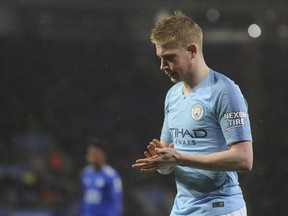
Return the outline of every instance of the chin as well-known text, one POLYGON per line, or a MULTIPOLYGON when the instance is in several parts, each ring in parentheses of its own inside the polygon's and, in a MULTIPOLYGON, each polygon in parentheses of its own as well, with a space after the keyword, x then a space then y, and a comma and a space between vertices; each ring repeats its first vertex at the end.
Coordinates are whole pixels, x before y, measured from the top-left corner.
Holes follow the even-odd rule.
POLYGON ((176 83, 180 82, 180 80, 172 78, 171 77, 171 82, 176 83))

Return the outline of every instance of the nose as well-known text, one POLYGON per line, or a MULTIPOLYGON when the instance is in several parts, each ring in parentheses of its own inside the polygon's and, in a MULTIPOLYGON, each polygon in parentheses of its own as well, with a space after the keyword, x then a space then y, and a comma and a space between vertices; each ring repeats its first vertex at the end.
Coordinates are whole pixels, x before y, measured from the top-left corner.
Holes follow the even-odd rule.
POLYGON ((169 64, 167 63, 168 62, 163 59, 161 59, 160 68, 160 70, 164 71, 168 69, 169 69, 169 64))

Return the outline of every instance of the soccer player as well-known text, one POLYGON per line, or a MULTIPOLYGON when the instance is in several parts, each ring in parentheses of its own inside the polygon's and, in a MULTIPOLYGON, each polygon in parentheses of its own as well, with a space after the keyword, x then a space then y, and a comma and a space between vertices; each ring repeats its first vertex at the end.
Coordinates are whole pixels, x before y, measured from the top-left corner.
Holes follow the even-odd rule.
POLYGON ((174 172, 176 182, 177 192, 170 216, 185 216, 189 215, 202 216, 214 216, 218 215, 235 216, 246 216, 246 206, 241 189, 238 182, 237 171, 251 171, 253 161, 252 138, 247 108, 247 104, 239 88, 232 80, 208 67, 205 62, 202 50, 203 35, 200 26, 180 11, 176 11, 173 15, 158 22, 152 31, 151 38, 152 42, 156 47, 156 52, 161 62, 160 69, 167 74, 174 84, 168 92, 165 99, 164 120, 160 141, 154 139, 148 146, 148 151, 144 152, 146 158, 138 159, 133 167, 145 172, 152 172, 158 170, 159 173, 166 174, 174 172))
POLYGON ((106 163, 107 156, 106 147, 103 140, 95 139, 89 144, 87 151, 87 160, 89 164, 81 173, 82 197, 82 201, 80 209, 80 216, 122 216, 122 183, 121 178, 117 172, 111 166, 106 163))

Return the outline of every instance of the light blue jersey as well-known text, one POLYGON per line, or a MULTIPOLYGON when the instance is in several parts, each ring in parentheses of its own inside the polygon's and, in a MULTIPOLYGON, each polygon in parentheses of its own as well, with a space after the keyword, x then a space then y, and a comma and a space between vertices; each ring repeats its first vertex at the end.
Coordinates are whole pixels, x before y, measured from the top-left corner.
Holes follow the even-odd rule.
MULTIPOLYGON (((177 151, 187 154, 203 155, 228 150, 230 144, 241 141, 252 141, 250 126, 246 102, 238 86, 231 80, 225 76, 215 71, 211 70, 208 76, 199 84, 194 88, 192 92, 185 96, 182 92, 183 88, 183 82, 177 83, 168 91, 165 102, 165 118, 160 139, 174 144, 177 151)), ((215 216, 231 212, 245 206, 245 202, 238 181, 237 172, 209 171, 182 166, 175 166, 175 176, 177 189, 177 193, 172 211, 171 216, 193 215, 202 216, 215 216)))

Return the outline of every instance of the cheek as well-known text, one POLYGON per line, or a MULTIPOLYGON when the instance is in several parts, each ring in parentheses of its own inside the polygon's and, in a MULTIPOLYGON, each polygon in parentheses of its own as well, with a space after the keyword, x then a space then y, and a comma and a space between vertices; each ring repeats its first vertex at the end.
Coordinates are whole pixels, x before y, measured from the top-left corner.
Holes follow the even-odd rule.
POLYGON ((93 153, 90 153, 87 155, 87 159, 88 161, 93 163, 94 162, 98 160, 98 158, 97 154, 93 153))
POLYGON ((177 62, 176 60, 174 66, 182 69, 185 70, 191 66, 191 62, 188 56, 186 55, 182 55, 184 56, 180 56, 177 60, 177 62))
POLYGON ((91 154, 87 154, 86 157, 86 159, 88 162, 92 162, 93 157, 92 159, 91 154))
POLYGON ((184 59, 182 63, 182 66, 184 70, 190 69, 192 65, 192 61, 191 63, 190 59, 186 58, 188 59, 184 59))

